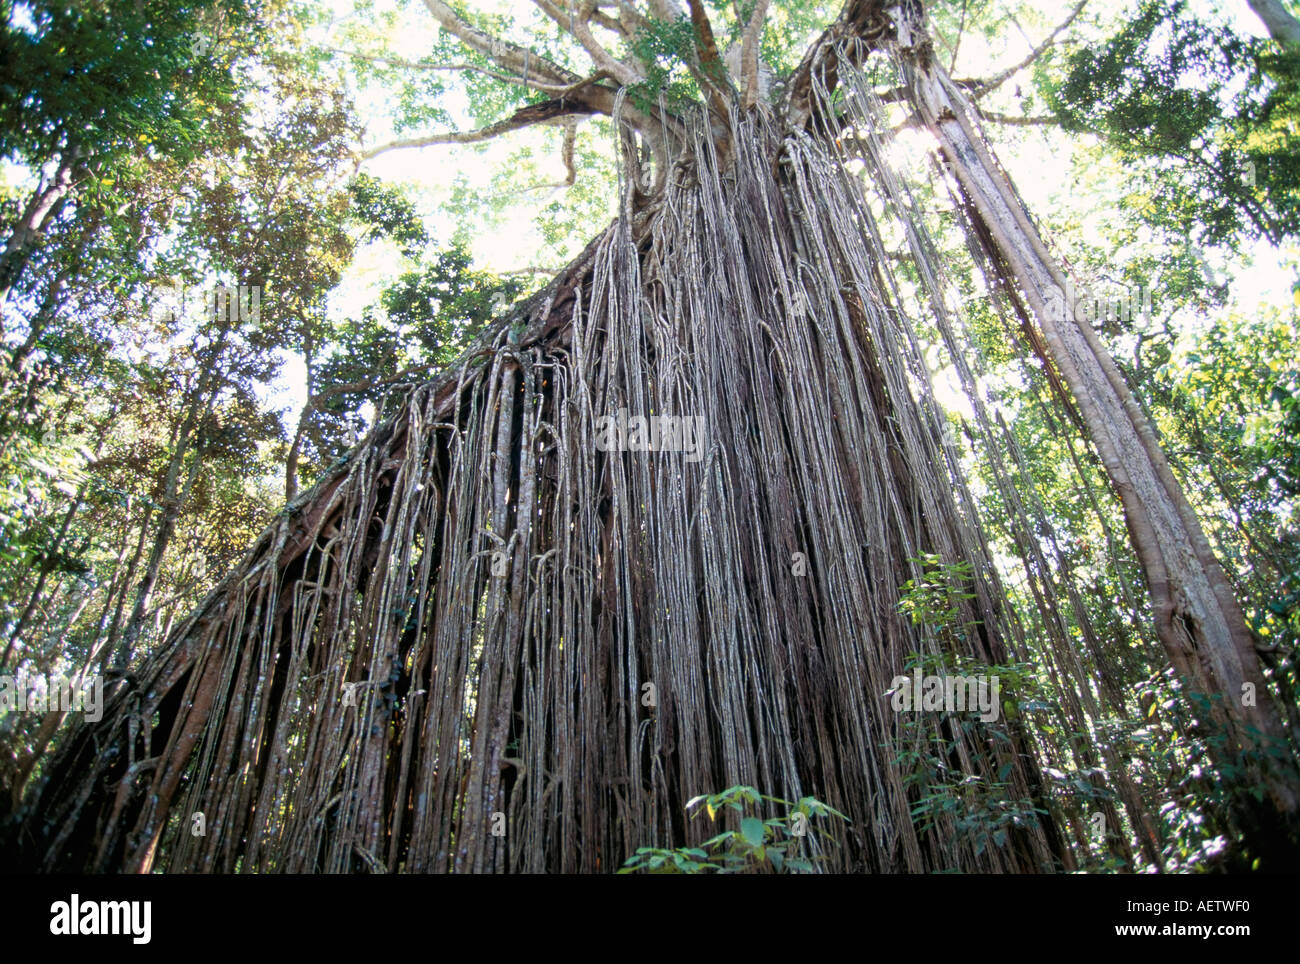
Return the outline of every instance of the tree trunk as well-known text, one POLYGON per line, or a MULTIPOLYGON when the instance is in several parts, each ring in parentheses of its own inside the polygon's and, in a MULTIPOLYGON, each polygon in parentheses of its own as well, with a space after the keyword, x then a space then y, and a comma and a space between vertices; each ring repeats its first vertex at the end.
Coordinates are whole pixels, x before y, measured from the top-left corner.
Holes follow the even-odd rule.
POLYGON ((1289 12, 1280 0, 1248 0, 1249 5, 1263 23, 1269 33, 1274 39, 1287 44, 1300 46, 1300 23, 1289 12))
MULTIPOLYGON (((3 656, 0 660, 0 669, 5 668, 13 648, 38 605, 40 596, 52 567, 48 563, 48 557, 58 553, 63 544, 72 522, 83 503, 86 487, 84 483, 79 488, 73 500, 66 512, 53 542, 46 552, 46 559, 42 564, 36 585, 31 592, 27 604, 12 631, 3 656)), ((112 424, 116 413, 116 408, 99 427, 97 440, 92 462, 98 459, 106 440, 108 427, 112 424)))
POLYGON ((186 502, 202 463, 201 455, 196 452, 190 463, 183 486, 178 487, 178 471, 187 453, 187 448, 181 448, 174 453, 168 475, 162 503, 163 512, 151 545, 149 557, 144 574, 137 589, 135 602, 117 652, 117 665, 124 667, 128 665, 138 636, 148 615, 153 594, 182 509, 186 502))
MULTIPOLYGON (((162 515, 151 548, 144 575, 137 590, 135 603, 118 648, 117 663, 123 667, 128 665, 137 638, 144 624, 163 562, 182 510, 202 466, 203 454, 202 437, 215 406, 222 382, 218 373, 229 332, 228 323, 234 319, 232 311, 221 322, 219 334, 207 353, 198 383, 185 410, 185 415, 175 434, 161 499, 162 515), (193 454, 182 485, 180 478, 186 458, 193 454)), ((219 298, 216 302, 216 312, 221 313, 222 306, 219 298)))
MULTIPOLYGON (((922 30, 914 22, 900 27, 900 57, 913 103, 925 125, 939 141, 944 158, 996 246, 994 254, 1008 265, 1039 321, 1050 355, 1077 403, 1124 510, 1125 519, 1153 600, 1155 629, 1172 665, 1194 692, 1217 700, 1212 712, 1230 736, 1230 747, 1214 751, 1221 764, 1231 763, 1236 750, 1252 748, 1255 734, 1284 746, 1287 735, 1271 701, 1251 635, 1232 588, 1155 437, 1155 431, 1087 320, 1080 319, 1065 295, 1075 286, 1047 249, 1011 183, 992 154, 973 111, 934 56, 922 30)), ((1292 779, 1270 771, 1266 777, 1274 806, 1285 815, 1296 812, 1298 796, 1292 779)))
POLYGON ((11 230, 0 258, 0 305, 7 301, 10 291, 19 279, 31 257, 32 249, 42 233, 57 215, 73 188, 78 169, 82 164, 81 147, 74 145, 64 151, 54 175, 49 182, 40 185, 29 200, 18 220, 11 230))

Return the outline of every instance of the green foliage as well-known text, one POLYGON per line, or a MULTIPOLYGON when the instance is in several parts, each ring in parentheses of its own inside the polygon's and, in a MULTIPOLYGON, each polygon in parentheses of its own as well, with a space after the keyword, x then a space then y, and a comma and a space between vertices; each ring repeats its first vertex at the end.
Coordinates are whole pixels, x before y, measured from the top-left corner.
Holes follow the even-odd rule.
MULTIPOLYGON (((260 396, 278 370, 278 349, 302 336, 307 312, 335 282, 353 247, 342 229, 347 204, 335 178, 356 134, 346 102, 296 49, 283 2, 249 3, 23 5, 24 12, 7 18, 3 43, 19 54, 0 65, 0 75, 26 68, 24 108, 3 125, 7 158, 33 176, 69 162, 77 182, 47 222, 25 273, 7 269, 6 330, 0 377, 0 623, 17 659, 82 667, 87 659, 111 659, 146 570, 157 574, 143 646, 209 589, 208 580, 234 559, 269 516, 274 494, 265 483, 283 427, 260 396), (198 311, 193 297, 221 283, 261 286, 257 318, 198 311), (184 289, 188 306, 163 292, 184 289), (276 42, 250 29, 254 19, 276 42)), ((11 219, 29 199, 20 181, 0 201, 11 219)), ((10 747, 21 760, 22 733, 10 747)))
POLYGON ((87 0, 75 4, 25 0, 20 17, 10 9, 0 39, 0 155, 40 161, 77 141, 93 156, 146 149, 191 158, 203 148, 202 136, 213 108, 228 102, 233 90, 227 44, 258 15, 261 4, 254 0, 177 2, 164 0, 141 4, 87 0))
POLYGON ((695 811, 693 818, 704 812, 712 822, 729 811, 740 816, 738 829, 726 830, 705 841, 701 846, 672 849, 642 847, 617 872, 623 874, 644 871, 650 873, 750 873, 770 870, 779 873, 813 872, 818 857, 809 834, 816 834, 828 843, 833 843, 833 836, 811 823, 816 819, 834 817, 847 821, 845 815, 808 795, 795 803, 760 794, 754 787, 737 785, 715 794, 697 796, 688 802, 686 809, 695 811), (790 808, 785 817, 762 818, 761 813, 750 814, 751 807, 757 811, 765 801, 790 808))
POLYGON ((384 183, 370 174, 360 173, 349 183, 347 189, 353 208, 353 217, 367 225, 379 236, 387 237, 398 243, 404 255, 409 258, 417 258, 430 239, 413 202, 397 187, 384 183))
MULTIPOLYGON (((1261 869, 1281 870, 1272 853, 1253 851, 1243 842, 1241 815, 1253 812, 1267 797, 1262 774, 1280 772, 1295 780, 1289 748, 1279 742, 1266 740, 1257 732, 1250 732, 1244 745, 1233 745, 1213 721, 1213 707, 1223 699, 1222 695, 1190 692, 1169 672, 1152 685, 1149 715, 1166 717, 1170 736, 1154 742, 1147 750, 1156 761, 1170 769, 1171 781, 1167 799, 1159 806, 1156 818, 1163 869, 1168 872, 1244 871, 1261 869)), ((1287 832, 1295 843, 1295 828, 1287 828, 1287 832)))
POLYGON ((637 33, 630 45, 632 52, 645 68, 646 80, 627 88, 628 100, 642 111, 651 111, 662 100, 669 111, 676 113, 702 101, 702 93, 686 66, 695 56, 696 39, 694 26, 687 17, 673 21, 649 19, 643 29, 637 33))
POLYGON ((999 721, 985 721, 966 714, 946 713, 929 718, 918 713, 902 718, 895 760, 912 803, 911 814, 918 833, 968 845, 977 857, 990 847, 1004 847, 1015 829, 1031 829, 1048 810, 1017 791, 1010 779, 1013 767, 1006 754, 1014 745, 1006 720, 1019 718, 1024 713, 1050 709, 1049 697, 1033 665, 1025 662, 986 664, 958 651, 978 622, 961 620, 963 605, 976 597, 970 590, 973 569, 969 562, 944 563, 936 554, 925 553, 913 560, 923 571, 901 587, 899 609, 916 624, 932 631, 943 649, 937 653, 913 653, 903 665, 907 677, 973 677, 998 681, 999 721), (986 744, 1001 762, 995 780, 962 769, 962 746, 986 744))
POLYGON ((26 567, 83 575, 87 570, 84 562, 62 545, 56 534, 56 523, 46 508, 62 497, 72 496, 85 479, 84 466, 89 453, 79 446, 48 431, 49 420, 39 401, 57 381, 55 372, 49 364, 14 365, 14 352, 0 345, 0 397, 16 403, 0 408, 0 438, 5 444, 0 466, 0 572, 26 567))
POLYGON ((1266 308, 1254 313, 1226 312, 1198 333, 1170 334, 1149 341, 1140 375, 1177 463, 1187 463, 1185 472, 1203 504, 1212 530, 1231 548, 1230 563, 1250 576, 1254 589, 1246 607, 1252 627, 1266 645, 1288 648, 1300 641, 1300 517, 1296 512, 1300 491, 1300 338, 1287 314, 1266 308))
POLYGON ((1269 41, 1240 36, 1227 27, 1201 18, 1182 0, 1143 0, 1105 43, 1078 48, 1060 60, 1058 75, 1044 61, 1037 78, 1050 106, 1067 130, 1096 133, 1132 167, 1144 195, 1137 208, 1144 219, 1176 236, 1199 236, 1205 243, 1225 242, 1242 233, 1278 241, 1300 230, 1300 54, 1269 41))
MULTIPOLYGON (((415 194, 351 168, 360 133, 351 103, 385 104, 390 133, 486 126, 545 96, 483 73, 493 63, 438 31, 413 66, 390 61, 409 17, 428 21, 423 5, 359 1, 356 16, 333 22, 325 7, 269 1, 29 2, 5 5, 0 58, 0 215, 15 224, 38 177, 72 163, 77 185, 51 218, 7 304, 0 367, 0 627, 7 642, 29 598, 38 603, 16 649, 18 658, 81 664, 115 629, 115 608, 129 610, 167 499, 168 468, 180 469, 178 532, 163 557, 154 624, 161 629, 198 599, 280 504, 286 431, 266 402, 284 350, 305 356, 319 407, 305 435, 303 475, 340 460, 363 413, 406 371, 413 382, 445 364, 525 287, 474 268, 469 247, 524 202, 542 238, 533 266, 563 264, 616 208, 609 121, 585 119, 577 131, 574 186, 555 189, 562 130, 546 126, 503 149, 462 149, 497 166, 487 186, 448 170, 445 243, 435 246, 415 194), (261 322, 237 329, 155 316, 151 289, 173 282, 202 288, 220 280, 264 285, 261 322), (390 241, 396 251, 365 310, 326 311, 359 245, 390 241), (365 56, 311 48, 306 24, 330 28, 330 40, 365 56), (454 62, 482 69, 463 74, 431 69, 454 62)), ((1300 216, 1300 59, 1269 41, 1235 36, 1210 13, 1175 0, 1143 0, 1101 42, 1046 57, 1039 75, 1041 93, 1069 131, 1097 134, 1101 145, 1073 147, 1119 180, 1087 182, 1078 204, 1106 223, 1104 242, 1086 242, 1080 221, 1055 211, 1075 265, 1113 284, 1155 283, 1161 323, 1108 326, 1102 334, 1157 423, 1163 444, 1239 589, 1272 686, 1293 706, 1300 639, 1300 357, 1292 308, 1206 312, 1224 301, 1184 242, 1294 237, 1300 216), (1175 236, 1170 249, 1151 244, 1148 224, 1175 236), (1115 182, 1120 211, 1101 196, 1115 182)), ((992 594, 991 575, 926 553, 900 591, 899 608, 932 650, 907 659, 909 673, 1000 677, 1003 719, 990 723, 953 716, 906 720, 892 745, 922 837, 980 851, 1004 845, 1050 807, 1068 823, 1116 803, 1115 776, 1088 754, 1102 747, 1131 764, 1163 869, 1205 870, 1239 830, 1231 813, 1260 786, 1240 778, 1275 760, 1279 747, 1232 749, 1206 727, 1208 704, 1161 670, 1142 608, 1140 574, 1090 452, 1071 447, 1058 398, 1012 366, 1023 353, 929 184, 917 185, 916 206, 935 209, 941 262, 952 266, 966 325, 1025 464, 1002 465, 1029 508, 1009 506, 987 464, 974 467, 975 494, 996 558, 1035 549, 1045 559, 1040 586, 1007 581, 997 596, 1025 627, 1026 662, 981 663, 975 585, 992 594), (1012 725, 1026 727, 1046 761, 1041 799, 1023 797, 1001 763, 963 776, 960 746, 1006 754, 1012 725), (1048 627, 1034 591, 1077 591, 1060 631, 1105 664, 1107 679, 1081 680, 1042 658, 1048 627), (1061 708, 1066 699, 1112 684, 1130 705, 1127 718, 1061 708), (1030 514, 1035 546, 1013 544, 1014 512, 1030 514), (1094 513, 1077 478, 1089 479, 1105 505, 1094 513)), ((691 813, 734 822, 699 848, 640 848, 621 872, 807 871, 816 865, 809 839, 792 834, 792 817, 843 817, 811 798, 791 804, 739 786, 689 803, 691 813)), ((633 107, 698 105, 693 26, 654 19, 626 44, 602 32, 615 56, 641 61, 647 80, 627 89, 633 107)), ((579 45, 529 5, 498 14, 454 5, 484 32, 518 41, 585 78, 592 72, 579 45)), ((774 2, 760 52, 780 81, 842 5, 774 2)), ((978 11, 955 1, 928 7, 938 26, 999 48, 1023 16, 1030 35, 1047 34, 1034 10, 978 11)), ((753 3, 705 0, 721 49, 734 42, 753 3)), ((1110 840, 1092 844, 1086 870, 1129 868, 1110 840)), ((895 266, 906 303, 921 280, 913 263, 895 266)), ((940 334, 905 303, 922 339, 940 334)), ((1137 842, 1147 830, 1123 825, 1110 833, 1137 842)), ((1016 93, 1026 114, 1039 92, 1016 93)))
POLYGON ((965 590, 971 582, 972 566, 965 559, 954 563, 945 563, 936 554, 924 553, 910 560, 922 569, 921 574, 905 582, 900 591, 899 610, 908 616, 914 625, 924 625, 944 634, 953 634, 970 627, 973 623, 960 624, 960 602, 973 599, 975 595, 965 590))
MULTIPOLYGON (((1005 846, 1012 831, 1031 828, 1049 811, 1029 797, 1018 792, 1010 779, 1013 764, 1004 756, 1014 746, 1005 722, 986 722, 968 715, 952 713, 931 720, 916 714, 901 721, 899 745, 892 764, 898 768, 912 804, 912 817, 918 833, 969 846, 977 857, 988 848, 1005 846), (1003 760, 994 779, 962 771, 960 746, 982 742, 1003 760)), ((941 676, 968 675, 998 678, 1003 719, 1019 717, 1021 712, 1048 709, 1047 698, 1032 667, 1027 664, 984 665, 953 657, 912 657, 906 665, 907 672, 941 676)))

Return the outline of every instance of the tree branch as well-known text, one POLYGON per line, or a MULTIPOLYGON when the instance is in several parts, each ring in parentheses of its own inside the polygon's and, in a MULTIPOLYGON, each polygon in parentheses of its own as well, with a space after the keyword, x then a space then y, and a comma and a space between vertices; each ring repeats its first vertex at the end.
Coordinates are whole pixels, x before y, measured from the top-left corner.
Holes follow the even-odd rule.
POLYGON ((955 69, 955 64, 965 27, 968 8, 967 0, 962 0, 962 5, 960 13, 960 18, 956 34, 952 46, 949 67, 949 74, 955 69))
MULTIPOLYGON (((523 77, 528 76, 528 86, 550 93, 558 87, 561 101, 575 101, 589 108, 568 111, 572 113, 599 113, 612 116, 616 90, 594 82, 605 76, 622 83, 639 81, 640 77, 628 73, 628 65, 611 58, 613 70, 601 64, 596 74, 586 79, 519 45, 490 35, 467 23, 443 0, 424 0, 425 4, 442 28, 456 37, 470 49, 482 54, 520 78, 517 83, 524 84, 523 77), (532 80, 535 73, 541 80, 532 80)), ((504 120, 509 126, 493 125, 478 131, 439 135, 386 145, 383 149, 441 143, 474 143, 523 125, 504 120)), ((631 107, 624 107, 623 117, 647 138, 656 138, 654 121, 651 117, 631 107)), ((662 118, 664 125, 671 126, 671 118, 662 118)))
POLYGON ((628 0, 614 0, 620 12, 619 20, 622 25, 625 36, 630 37, 634 36, 637 32, 645 30, 649 25, 649 19, 635 9, 634 4, 628 0))
POLYGON ((554 277, 563 269, 544 266, 530 266, 498 272, 497 273, 499 277, 515 277, 525 275, 542 275, 548 277, 554 277))
POLYGON ((460 132, 447 132, 389 142, 362 152, 359 159, 363 162, 384 153, 399 149, 447 144, 466 144, 481 143, 506 133, 559 118, 603 113, 590 104, 564 97, 521 108, 508 118, 491 125, 476 130, 460 132))
POLYGON ((566 176, 563 181, 537 184, 509 193, 516 194, 525 194, 535 191, 551 189, 565 189, 573 186, 576 181, 577 171, 574 157, 575 151, 577 127, 577 121, 572 118, 566 119, 561 152, 561 157, 566 169, 566 176))
POLYGON ((1008 79, 1034 62, 1053 44, 1057 36, 1071 25, 1083 10, 1088 0, 1080 0, 1064 20, 1035 48, 1021 61, 986 80, 970 80, 956 82, 968 89, 972 97, 980 97, 998 87, 1008 79))
POLYGON ((976 110, 980 118, 996 123, 1013 126, 1048 126, 1058 124, 1058 119, 1050 115, 1022 116, 1013 116, 985 110, 976 106, 976 110))
POLYGON ((729 85, 728 73, 718 51, 710 22, 701 0, 687 0, 692 24, 695 29, 695 40, 701 69, 718 91, 723 93, 729 85))
POLYGON ((595 8, 591 15, 591 22, 622 37, 631 37, 631 32, 628 26, 622 21, 595 8))
POLYGON ((561 83, 547 83, 531 77, 526 78, 493 70, 471 63, 437 64, 406 60, 386 55, 365 54, 361 52, 332 47, 326 47, 322 49, 374 63, 383 63, 406 69, 429 71, 462 72, 473 72, 517 86, 525 86, 543 93, 562 94, 570 93, 576 88, 590 82, 590 79, 581 81, 577 84, 561 83))
POLYGON ((572 84, 581 80, 578 76, 554 63, 547 58, 515 43, 489 35, 462 20, 449 5, 441 0, 424 0, 426 6, 442 28, 455 36, 468 47, 486 56, 501 66, 519 75, 536 73, 545 78, 547 82, 559 84, 572 84))
POLYGON ((742 105, 747 109, 753 106, 757 99, 758 87, 759 48, 765 23, 769 0, 757 0, 754 10, 749 21, 745 26, 742 35, 740 88, 742 92, 742 105))
MULTIPOLYGON (((561 28, 575 38, 588 54, 597 68, 605 71, 622 86, 638 83, 645 79, 640 70, 627 63, 616 58, 593 37, 589 21, 595 9, 595 0, 585 0, 577 14, 571 9, 564 11, 552 0, 532 0, 535 4, 561 28)), ((568 0, 571 5, 577 0, 568 0)))

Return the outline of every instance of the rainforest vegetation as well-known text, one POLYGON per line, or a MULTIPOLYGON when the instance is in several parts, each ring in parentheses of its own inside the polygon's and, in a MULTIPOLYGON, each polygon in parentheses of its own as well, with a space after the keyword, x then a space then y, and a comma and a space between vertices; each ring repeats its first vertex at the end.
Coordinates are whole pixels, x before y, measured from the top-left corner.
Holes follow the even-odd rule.
POLYGON ((1288 0, 317 0, 0 0, 0 866, 7 870, 121 872, 1244 872, 1300 869, 1300 7, 1288 0), (55 697, 94 692, 94 712, 55 697))

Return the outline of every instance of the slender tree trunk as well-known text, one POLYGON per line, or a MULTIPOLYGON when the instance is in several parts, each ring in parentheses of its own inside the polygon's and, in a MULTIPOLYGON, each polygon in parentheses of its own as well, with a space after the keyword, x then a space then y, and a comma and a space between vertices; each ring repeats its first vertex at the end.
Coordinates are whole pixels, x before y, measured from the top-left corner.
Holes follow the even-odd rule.
MULTIPOLYGON (((899 23, 900 61, 921 120, 939 141, 944 156, 996 245, 996 254, 1009 266, 1037 317, 1052 359, 1075 398, 1120 501, 1153 601, 1156 633, 1176 671, 1200 694, 1222 698, 1213 711, 1230 734, 1234 748, 1249 746, 1251 730, 1270 740, 1285 740, 1285 731, 1271 704, 1252 638, 1237 599, 1159 445, 1153 428, 1089 323, 1076 317, 1072 304, 1059 309, 1072 282, 1044 244, 1022 202, 988 146, 973 111, 937 61, 917 23, 899 23)), ((1276 808, 1286 813, 1296 812, 1297 791, 1289 780, 1271 776, 1267 783, 1276 808)))
POLYGON ((59 295, 71 272, 69 268, 63 265, 53 281, 43 293, 40 306, 34 314, 28 327, 28 332, 22 343, 14 351, 10 359, 10 365, 15 372, 21 372, 25 367, 26 360, 34 349, 40 338, 54 317, 59 295))
MULTIPOLYGON (((31 750, 17 768, 11 788, 11 807, 16 808, 21 800, 22 792, 35 766, 67 716, 66 712, 51 712, 46 714, 33 741, 31 750)), ((83 665, 68 683, 73 692, 79 690, 96 661, 103 646, 103 641, 99 640, 91 648, 83 665)), ((92 593, 88 591, 81 595, 68 622, 68 628, 78 618, 90 600, 92 593)), ((55 652, 60 652, 68 631, 66 627, 58 643, 54 648, 55 652)))
MULTIPOLYGON (((105 592, 103 606, 96 627, 95 638, 100 641, 99 650, 101 657, 100 673, 105 673, 113 651, 112 646, 116 632, 106 632, 109 624, 110 614, 113 610, 114 599, 125 593, 125 586, 129 584, 129 579, 124 579, 123 567, 130 538, 129 521, 130 517, 131 501, 128 496, 124 517, 121 538, 113 572, 105 592)), ((121 609, 120 604, 117 611, 119 617, 121 609)))
POLYGON ((190 464, 183 487, 178 490, 176 476, 188 447, 178 451, 169 470, 167 491, 164 496, 162 517, 151 547, 148 562, 137 592, 133 610, 124 632, 118 654, 118 665, 127 666, 135 642, 144 624, 165 556, 173 538, 182 507, 186 503, 202 462, 201 454, 196 452, 190 464))
MULTIPOLYGON (((143 517, 135 548, 119 593, 116 606, 107 636, 108 645, 107 654, 118 653, 117 642, 122 624, 122 619, 128 597, 145 550, 149 527, 153 514, 153 506, 147 506, 143 517)), ((127 662, 119 660, 117 665, 124 669, 127 662)), ((129 655, 128 647, 123 647, 122 651, 129 655)))
POLYGON ((54 176, 35 191, 11 231, 0 259, 0 303, 5 303, 12 288, 17 282, 30 259, 32 250, 41 233, 57 215, 73 188, 77 171, 82 159, 81 148, 74 144, 64 152, 54 176))
MULTIPOLYGON (((21 635, 37 606, 51 568, 43 565, 24 611, 20 616, 10 636, 3 658, 0 658, 0 669, 6 665, 14 645, 21 635)), ((78 489, 76 496, 66 512, 54 541, 47 551, 47 555, 52 555, 58 552, 62 545, 73 520, 83 503, 86 486, 82 484, 78 489)), ((101 425, 93 458, 97 460, 106 440, 108 426, 112 424, 116 414, 116 408, 101 425)))
POLYGON ((292 501, 298 490, 298 465, 302 445, 309 422, 315 411, 316 400, 313 373, 313 345, 311 337, 306 336, 303 354, 305 369, 306 400, 300 413, 293 441, 286 460, 285 481, 285 494, 286 502, 292 501))
POLYGON ((58 532, 41 565, 36 583, 29 595, 28 601, 10 636, 3 656, 0 660, 0 669, 6 665, 17 641, 21 636, 36 609, 52 568, 48 558, 57 552, 63 541, 74 517, 81 507, 84 485, 65 513, 58 532))
MULTIPOLYGON (((126 666, 144 623, 165 555, 170 545, 180 513, 187 500, 202 463, 202 447, 198 439, 214 409, 221 382, 217 372, 229 334, 229 315, 224 320, 218 337, 207 354, 207 362, 175 438, 172 457, 169 462, 162 499, 163 514, 150 551, 149 560, 137 592, 133 610, 126 626, 118 652, 119 665, 126 666), (182 487, 179 480, 185 460, 193 449, 193 457, 182 487)), ((218 300, 216 311, 222 308, 218 300)))

